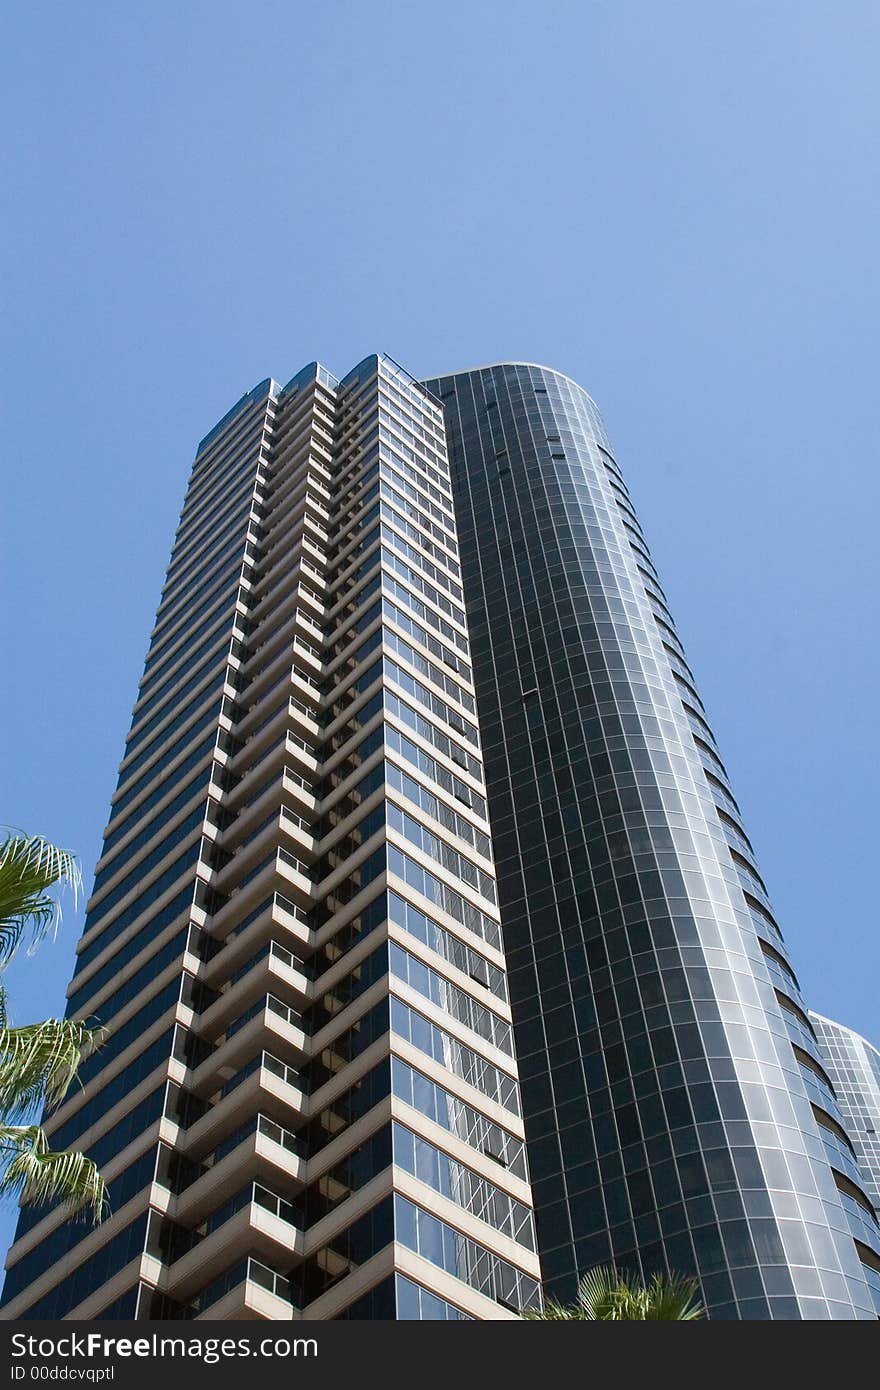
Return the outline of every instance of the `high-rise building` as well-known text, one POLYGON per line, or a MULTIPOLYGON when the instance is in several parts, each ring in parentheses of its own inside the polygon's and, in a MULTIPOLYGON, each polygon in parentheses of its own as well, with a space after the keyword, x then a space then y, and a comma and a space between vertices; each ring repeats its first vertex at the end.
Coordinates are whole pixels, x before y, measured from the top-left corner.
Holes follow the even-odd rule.
POLYGON ((809 1016, 826 1070, 832 1082, 846 1129, 861 1170, 865 1190, 871 1198, 876 1210, 880 1211, 880 1051, 861 1035, 810 1010, 809 1016))
POLYGON ((735 800, 616 460, 593 401, 564 375, 517 362, 417 383, 389 357, 369 357, 340 381, 314 363, 282 388, 267 380, 243 398, 200 444, 186 496, 69 991, 69 1013, 107 1024, 107 1042, 82 1065, 82 1085, 47 1122, 54 1143, 89 1151, 109 1179, 113 1213, 100 1228, 68 1222, 63 1211, 25 1208, 11 1252, 0 1317, 507 1318, 549 1294, 570 1297, 579 1272, 605 1261, 647 1275, 658 1268, 697 1273, 713 1318, 875 1318, 880 1312, 880 1229, 735 800))
POLYGON ((595 404, 582 388, 558 372, 527 364, 506 363, 427 381, 444 408, 540 1253, 546 1291, 568 1298, 580 1270, 611 1261, 646 1275, 659 1268, 697 1271, 714 1318, 868 1318, 880 1314, 880 1234, 736 800, 620 469, 595 404))
POLYGON ((198 447, 124 755, 69 993, 69 1014, 104 1022, 108 1040, 81 1066, 81 1084, 47 1122, 53 1145, 87 1150, 108 1178, 113 1214, 99 1227, 66 1221, 63 1210, 24 1209, 7 1264, 3 1318, 305 1318, 502 1319, 539 1302, 538 1264, 441 407, 390 359, 371 357, 341 382, 313 363, 282 389, 269 379, 242 398, 198 447))

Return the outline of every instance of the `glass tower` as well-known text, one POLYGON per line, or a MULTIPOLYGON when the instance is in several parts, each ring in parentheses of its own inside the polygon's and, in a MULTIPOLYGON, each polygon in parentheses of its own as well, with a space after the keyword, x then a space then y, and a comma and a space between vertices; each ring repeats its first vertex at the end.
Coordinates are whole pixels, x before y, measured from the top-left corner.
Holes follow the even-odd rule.
POLYGON ((826 1069, 835 1089, 847 1132, 863 1175, 863 1184, 876 1209, 880 1212, 880 1051, 859 1034, 810 1010, 809 1016, 826 1069))
POLYGON ((53 1144, 88 1151, 108 1178, 113 1213, 100 1226, 68 1221, 61 1209, 24 1208, 7 1263, 2 1318, 294 1318, 503 1319, 539 1302, 538 1265, 442 411, 430 395, 390 359, 372 356, 341 381, 313 363, 282 388, 267 379, 241 399, 201 443, 195 458, 80 941, 68 1012, 106 1025, 106 1043, 81 1066, 82 1084, 46 1122, 53 1144))
POLYGON ((880 1229, 738 807, 623 477, 595 405, 582 388, 560 373, 530 364, 506 363, 427 381, 444 409, 532 1183, 545 1290, 563 1300, 573 1294, 577 1273, 607 1261, 641 1274, 667 1269, 699 1274, 710 1313, 715 1318, 875 1318, 880 1312, 880 1229))

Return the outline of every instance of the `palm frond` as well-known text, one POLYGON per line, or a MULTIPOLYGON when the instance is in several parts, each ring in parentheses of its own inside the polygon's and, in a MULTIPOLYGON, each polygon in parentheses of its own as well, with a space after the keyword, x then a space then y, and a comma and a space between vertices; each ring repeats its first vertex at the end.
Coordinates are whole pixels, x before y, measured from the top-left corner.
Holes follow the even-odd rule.
POLYGON ((44 1102, 50 1108, 60 1103, 74 1081, 84 1048, 99 1046, 104 1030, 92 1028, 81 1021, 51 1019, 18 1028, 0 1027, 0 1114, 7 1122, 28 1118, 44 1102))
POLYGON ((521 1312, 522 1320, 582 1320, 585 1315, 579 1305, 564 1305, 551 1298, 545 1298, 543 1308, 539 1310, 535 1309, 528 1309, 521 1312))
POLYGON ((35 1125, 22 1127, 2 1125, 0 1129, 0 1161, 5 1165, 0 1180, 0 1196, 17 1196, 22 1205, 43 1205, 59 1201, 70 1210, 71 1214, 90 1215, 95 1222, 102 1220, 109 1206, 105 1184, 95 1163, 80 1152, 52 1152, 43 1128, 35 1125))
POLYGON ((647 1310, 644 1317, 653 1320, 696 1320, 705 1317, 705 1310, 699 1299, 699 1283, 697 1279, 673 1274, 666 1276, 655 1274, 647 1286, 647 1310))
POLYGON ((624 1297, 624 1291, 628 1292, 623 1277, 612 1267, 604 1266, 588 1271, 579 1282, 577 1296, 577 1305, 582 1311, 583 1318, 589 1320, 619 1320, 624 1297))
POLYGON ((81 873, 76 858, 68 851, 58 848, 42 837, 7 831, 0 845, 0 969, 5 968, 14 954, 25 931, 29 929, 32 935, 31 952, 35 949, 46 936, 57 928, 61 918, 60 902, 47 891, 56 884, 72 891, 75 907, 82 884, 81 873))
POLYGON ((522 1311, 523 1320, 693 1320, 705 1317, 705 1309, 698 1299, 699 1285, 698 1280, 674 1274, 654 1274, 647 1284, 608 1265, 588 1271, 579 1281, 576 1302, 570 1305, 563 1305, 551 1299, 546 1300, 543 1310, 522 1311))

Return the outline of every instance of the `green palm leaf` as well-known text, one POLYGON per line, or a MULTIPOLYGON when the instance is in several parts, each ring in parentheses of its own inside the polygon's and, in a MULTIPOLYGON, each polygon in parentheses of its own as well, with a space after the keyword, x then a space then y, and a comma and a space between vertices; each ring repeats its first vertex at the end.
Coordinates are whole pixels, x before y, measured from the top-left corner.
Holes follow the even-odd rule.
POLYGON ((41 1205, 60 1200, 72 1213, 91 1215, 96 1222, 102 1219, 108 1206, 105 1184, 96 1165, 83 1154, 76 1152, 52 1152, 47 1137, 40 1126, 19 1126, 1 1125, 0 1130, 0 1151, 6 1159, 4 1172, 0 1178, 0 1195, 16 1196, 22 1205, 41 1205))
POLYGON ((583 1318, 589 1320, 620 1320, 624 1315, 623 1311, 630 1296, 630 1290, 621 1276, 611 1267, 600 1267, 592 1270, 583 1276, 578 1285, 577 1304, 583 1318))
POLYGON ((0 969, 5 968, 14 954, 25 931, 30 930, 33 938, 30 950, 34 950, 50 931, 55 930, 60 920, 60 904, 47 890, 57 884, 72 890, 75 905, 82 882, 80 870, 74 856, 67 851, 58 848, 39 836, 28 836, 8 831, 0 844, 0 969))
POLYGON ((611 1267, 598 1267, 586 1273, 579 1281, 576 1302, 571 1305, 563 1305, 551 1299, 546 1301, 542 1311, 525 1311, 522 1315, 525 1320, 695 1320, 705 1316, 705 1309, 698 1299, 699 1285, 697 1280, 677 1275, 654 1274, 647 1285, 636 1279, 629 1278, 611 1267))
MULTIPOLYGON (((49 1109, 60 1103, 75 1078, 83 1050, 87 1047, 92 1048, 100 1042, 104 1030, 89 1028, 81 1021, 50 1019, 18 1028, 0 1027, 0 1113, 6 1121, 20 1121, 32 1115, 44 1102, 49 1109)), ((5 993, 0 986, 0 1013, 5 1014, 5 993)))
POLYGON ((697 1280, 673 1274, 665 1277, 655 1273, 648 1286, 645 1317, 654 1320, 696 1320, 705 1317, 705 1311, 699 1300, 699 1285, 697 1280))
MULTIPOLYGON (((100 1221, 107 1203, 106 1187, 94 1162, 79 1152, 53 1152, 42 1126, 26 1123, 40 1107, 52 1108, 63 1100, 76 1076, 83 1051, 99 1045, 103 1030, 92 1029, 80 1021, 51 1019, 21 1027, 9 1027, 6 992, 0 984, 0 1196, 16 1196, 24 1206, 61 1202, 71 1213, 80 1212, 100 1221)), ((81 874, 74 857, 40 837, 7 831, 0 840, 0 972, 8 965, 26 932, 30 933, 32 951, 60 921, 59 901, 48 892, 56 885, 72 889, 75 904, 81 885, 81 874)))
POLYGON ((586 1316, 578 1305, 569 1306, 561 1304, 553 1299, 545 1299, 543 1308, 539 1310, 530 1309, 522 1311, 521 1316, 523 1320, 581 1320, 586 1316))

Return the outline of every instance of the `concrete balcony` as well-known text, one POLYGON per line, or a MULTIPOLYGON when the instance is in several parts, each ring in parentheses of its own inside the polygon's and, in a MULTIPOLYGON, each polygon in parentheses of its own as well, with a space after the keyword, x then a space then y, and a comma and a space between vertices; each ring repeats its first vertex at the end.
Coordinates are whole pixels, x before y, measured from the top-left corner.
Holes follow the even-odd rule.
POLYGON ((295 805, 311 819, 317 807, 318 803, 311 786, 304 777, 292 767, 284 766, 282 770, 282 787, 286 796, 292 799, 295 805))
POLYGON ((283 746, 286 755, 284 763, 293 764, 292 770, 304 775, 314 785, 319 778, 322 766, 321 760, 315 751, 313 746, 297 734, 289 731, 285 733, 283 746))
POLYGON ((311 1050, 309 1037, 297 1022, 298 1014, 271 994, 262 1005, 258 1002, 250 1016, 246 1014, 229 1027, 235 1029, 191 1074, 190 1089, 198 1096, 207 1097, 244 1066, 259 1052, 266 1051, 286 1065, 301 1066, 311 1050))
MULTIPOLYGON (((306 518, 319 527, 326 528, 330 523, 330 513, 321 494, 325 490, 307 472, 297 477, 288 490, 279 496, 266 516, 265 523, 268 538, 271 542, 276 536, 296 531, 306 518)), ((317 453, 321 446, 313 441, 311 447, 317 453)))
POLYGON ((307 866, 293 854, 283 848, 278 848, 275 872, 284 886, 283 891, 304 907, 310 906, 315 896, 315 885, 309 875, 307 866))
MULTIPOLYGON (((213 935, 220 939, 224 937, 264 900, 279 890, 295 909, 306 912, 315 898, 315 887, 309 875, 307 866, 287 850, 275 849, 259 862, 237 883, 227 890, 228 900, 215 915, 213 921, 213 935)), ((215 877, 210 886, 217 886, 215 877)))
POLYGON ((217 843, 227 860, 212 873, 211 885, 223 893, 239 878, 245 876, 250 868, 265 858, 271 848, 278 844, 280 828, 280 808, 278 804, 279 792, 273 788, 273 794, 254 802, 252 814, 248 817, 249 807, 225 829, 217 843))
POLYGON ((324 637, 323 627, 311 610, 304 607, 298 607, 296 611, 296 621, 308 641, 313 642, 321 649, 323 645, 324 637))
POLYGON ((301 575, 298 587, 298 592, 300 600, 309 616, 316 620, 323 631, 323 625, 327 612, 325 601, 326 595, 315 586, 314 590, 301 575))
POLYGON ((235 1266, 201 1293, 199 1300, 201 1307, 195 1320, 257 1320, 278 1321, 291 1320, 300 1316, 293 1303, 290 1285, 285 1277, 250 1258, 235 1266))
MULTIPOLYGON (((275 895, 274 855, 270 854, 254 871, 252 875, 230 892, 227 901, 215 912, 210 920, 210 935, 221 943, 231 932, 244 929, 263 912, 275 895)), ((295 918, 306 911, 297 903, 279 896, 286 902, 290 914, 295 918)))
POLYGON ((285 544, 282 541, 267 549, 260 566, 260 573, 249 597, 251 615, 261 620, 271 606, 272 597, 277 586, 286 585, 289 579, 298 579, 300 569, 310 583, 314 577, 324 583, 323 572, 313 573, 315 567, 312 557, 303 553, 302 535, 285 544))
POLYGON ((300 859, 309 860, 314 854, 316 842, 308 820, 292 807, 282 805, 280 827, 287 847, 300 859))
MULTIPOLYGON (((290 699, 287 689, 288 678, 284 673, 275 688, 267 692, 260 704, 240 718, 232 730, 235 736, 243 745, 241 751, 234 757, 232 765, 233 773, 249 768, 264 757, 266 750, 281 741, 292 720, 286 697, 290 699)), ((314 754, 314 739, 310 736, 306 747, 314 754)), ((289 662, 289 650, 286 658, 289 662)))
POLYGON ((309 672, 302 673, 290 660, 290 645, 287 646, 261 676, 262 689, 253 690, 245 688, 240 698, 241 703, 248 701, 246 712, 234 727, 235 735, 243 740, 248 748, 260 749, 277 733, 276 720, 283 729, 282 712, 286 712, 286 726, 305 739, 310 748, 318 747, 323 737, 323 731, 316 712, 317 695, 310 683, 313 678, 309 672), (281 702, 285 693, 289 696, 286 708, 281 702))
MULTIPOLYGON (((230 1078, 214 1105, 180 1135, 179 1148, 186 1156, 194 1161, 211 1153, 253 1116, 260 1112, 284 1126, 289 1125, 292 1116, 303 1115, 308 1100, 300 1086, 297 1070, 269 1053, 260 1053, 241 1073, 230 1078)), ((191 1079, 187 1089, 193 1089, 191 1079)))
MULTIPOLYGON (((248 791, 241 791, 239 786, 232 787, 220 816, 222 828, 219 839, 222 848, 233 853, 240 844, 246 843, 260 834, 270 815, 279 808, 281 796, 282 767, 269 765, 266 777, 252 781, 248 791)), ((227 795, 226 791, 221 791, 221 798, 227 795)))
POLYGON ((257 1000, 272 995, 294 1009, 303 1009, 310 987, 310 981, 293 955, 278 942, 270 941, 265 943, 256 956, 244 962, 228 981, 228 988, 196 1019, 196 1031, 200 1037, 209 1039, 218 1037, 257 1000))
POLYGON ((272 611, 279 611, 279 617, 286 615, 292 596, 296 594, 300 579, 300 565, 295 562, 286 567, 277 577, 276 583, 272 586, 271 593, 267 592, 263 586, 262 580, 252 588, 249 598, 249 618, 252 624, 257 625, 272 611))
POLYGON ((248 764, 240 753, 232 760, 226 758, 226 766, 230 766, 229 777, 236 780, 229 791, 225 792, 221 789, 221 796, 228 795, 230 805, 233 809, 240 803, 247 804, 257 796, 277 766, 278 774, 285 779, 285 791, 294 798, 296 805, 306 813, 314 810, 317 804, 313 789, 313 780, 304 774, 302 769, 288 765, 284 757, 284 735, 279 732, 279 737, 262 748, 248 764))
POLYGON ((268 795, 259 799, 263 804, 260 810, 256 804, 250 827, 238 820, 228 827, 220 848, 226 859, 212 874, 211 884, 221 892, 234 890, 237 879, 248 877, 248 871, 265 861, 270 850, 286 848, 289 862, 299 863, 307 870, 306 859, 314 854, 315 842, 309 820, 291 805, 279 804, 280 788, 273 787, 268 795))
MULTIPOLYGON (((292 1206, 258 1184, 251 1184, 253 1197, 237 1210, 231 1211, 227 1219, 223 1207, 209 1217, 209 1231, 194 1247, 168 1267, 163 1280, 164 1290, 177 1300, 184 1303, 206 1285, 210 1284, 243 1258, 254 1257, 271 1265, 282 1264, 288 1268, 302 1257, 303 1241, 302 1230, 294 1223, 292 1206)), ((233 1197, 229 1205, 233 1208, 239 1198, 233 1197)))
POLYGON ((222 983, 248 962, 253 962, 259 950, 271 940, 276 940, 297 958, 307 955, 311 949, 313 933, 304 919, 306 915, 302 909, 276 892, 250 916, 234 923, 235 934, 208 962, 201 964, 198 970, 198 980, 219 990, 222 983))
POLYGON ((216 1208, 224 1203, 249 1180, 261 1180, 273 1189, 278 1185, 300 1187, 304 1182, 306 1163, 295 1135, 267 1115, 259 1114, 249 1118, 221 1142, 213 1151, 214 1162, 175 1198, 168 1212, 173 1219, 189 1227, 197 1226, 216 1208))
POLYGON ((327 582, 324 568, 326 565, 326 555, 321 554, 307 537, 303 537, 301 548, 302 552, 300 562, 303 572, 312 580, 319 581, 326 590, 327 582))

